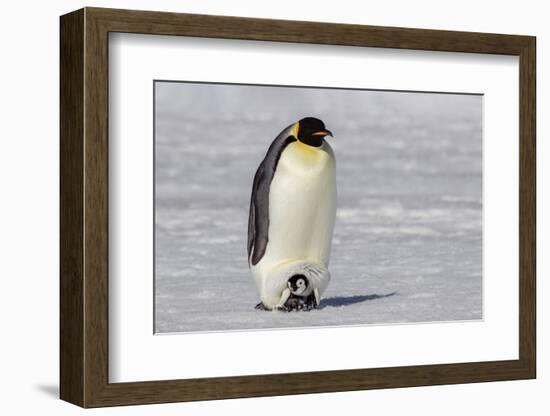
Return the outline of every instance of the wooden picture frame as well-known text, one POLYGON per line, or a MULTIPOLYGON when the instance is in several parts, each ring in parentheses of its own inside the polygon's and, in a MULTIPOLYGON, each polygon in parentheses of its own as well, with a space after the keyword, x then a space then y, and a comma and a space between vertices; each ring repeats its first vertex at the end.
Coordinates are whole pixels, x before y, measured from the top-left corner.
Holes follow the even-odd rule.
POLYGON ((60 398, 83 407, 91 407, 328 392, 536 378, 536 291, 535 287, 536 241, 535 64, 536 42, 534 37, 524 36, 291 21, 92 8, 86 8, 61 16, 60 59, 61 74, 60 109, 61 160, 60 273, 60 398), (519 360, 514 360, 297 373, 122 383, 109 383, 108 372, 108 96, 108 36, 110 32, 305 43, 490 54, 514 55, 519 57, 520 76, 519 85, 520 154, 519 191, 519 360))

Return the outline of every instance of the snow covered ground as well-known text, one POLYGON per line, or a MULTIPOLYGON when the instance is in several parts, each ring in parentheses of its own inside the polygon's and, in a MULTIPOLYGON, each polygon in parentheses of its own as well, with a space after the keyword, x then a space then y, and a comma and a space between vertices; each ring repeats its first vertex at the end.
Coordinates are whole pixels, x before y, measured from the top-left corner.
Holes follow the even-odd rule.
POLYGON ((209 331, 462 320, 482 319, 482 96, 463 95, 235 86, 156 82, 156 175, 155 332, 209 331), (258 311, 253 308, 259 298, 247 266, 246 249, 248 206, 253 175, 271 141, 283 128, 309 114, 323 119, 335 136, 331 141, 337 161, 338 207, 330 268, 332 278, 319 310, 291 313, 258 311))

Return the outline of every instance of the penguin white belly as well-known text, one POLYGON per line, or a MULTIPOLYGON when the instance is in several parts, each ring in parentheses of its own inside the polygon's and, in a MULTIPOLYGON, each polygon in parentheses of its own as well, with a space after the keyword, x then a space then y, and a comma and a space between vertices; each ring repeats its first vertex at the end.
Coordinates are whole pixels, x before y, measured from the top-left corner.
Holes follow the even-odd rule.
POLYGON ((335 160, 332 150, 326 141, 321 148, 313 148, 298 142, 293 142, 287 146, 281 154, 269 191, 269 221, 268 242, 265 253, 260 262, 251 269, 265 306, 273 306, 279 301, 280 295, 292 273, 304 273, 322 294, 328 283, 329 277, 328 268, 336 208, 336 193, 335 160))

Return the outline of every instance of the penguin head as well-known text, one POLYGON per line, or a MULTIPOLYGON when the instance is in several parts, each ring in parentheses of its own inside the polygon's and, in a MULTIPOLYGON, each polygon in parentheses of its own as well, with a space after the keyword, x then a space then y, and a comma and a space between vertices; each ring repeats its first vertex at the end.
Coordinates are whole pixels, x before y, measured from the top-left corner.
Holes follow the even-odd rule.
POLYGON ((312 117, 307 117, 302 119, 298 123, 298 130, 297 139, 301 142, 307 145, 314 147, 320 147, 323 143, 324 137, 329 136, 333 137, 331 131, 326 129, 325 125, 322 120, 312 117))
POLYGON ((293 295, 301 296, 305 292, 309 285, 309 281, 304 275, 300 274, 293 275, 288 281, 287 285, 293 295))

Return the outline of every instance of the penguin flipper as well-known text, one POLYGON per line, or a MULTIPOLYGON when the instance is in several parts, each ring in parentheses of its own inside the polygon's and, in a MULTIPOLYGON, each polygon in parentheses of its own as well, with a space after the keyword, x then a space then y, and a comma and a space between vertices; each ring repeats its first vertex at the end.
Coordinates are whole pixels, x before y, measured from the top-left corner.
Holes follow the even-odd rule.
POLYGON ((269 191, 281 154, 288 144, 297 140, 291 133, 292 125, 284 129, 271 144, 263 160, 259 166, 255 174, 253 184, 249 212, 248 235, 247 249, 250 264, 255 265, 259 262, 265 253, 268 240, 269 216, 269 191))

